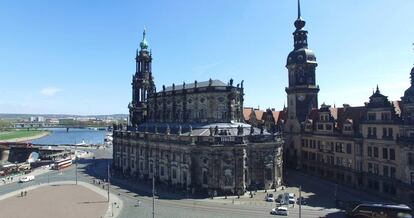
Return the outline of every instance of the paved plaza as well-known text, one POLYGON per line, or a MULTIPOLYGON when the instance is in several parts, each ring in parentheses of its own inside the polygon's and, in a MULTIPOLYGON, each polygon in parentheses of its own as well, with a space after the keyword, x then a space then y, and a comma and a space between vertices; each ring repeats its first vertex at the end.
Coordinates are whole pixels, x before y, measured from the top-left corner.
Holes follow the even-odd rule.
POLYGON ((99 194, 89 189, 79 185, 61 184, 63 185, 49 185, 27 191, 27 196, 21 196, 19 192, 7 198, 0 201, 0 216, 10 218, 57 218, 73 218, 71 217, 81 218, 100 217, 104 215, 108 208, 108 204, 106 198, 99 194))

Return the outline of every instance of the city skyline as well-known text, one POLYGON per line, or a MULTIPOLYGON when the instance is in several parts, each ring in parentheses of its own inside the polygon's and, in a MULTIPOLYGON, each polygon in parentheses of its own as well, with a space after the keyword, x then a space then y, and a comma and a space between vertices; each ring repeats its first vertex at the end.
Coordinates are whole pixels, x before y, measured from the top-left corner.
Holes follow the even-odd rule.
MULTIPOLYGON (((0 65, 0 73, 3 78, 0 83, 0 91, 4 93, 0 99, 0 113, 48 113, 99 114, 128 113, 127 105, 130 100, 130 82, 135 66, 134 62, 135 52, 140 41, 143 27, 147 28, 149 45, 153 53, 153 72, 158 91, 164 85, 187 83, 197 80, 219 79, 225 82, 233 78, 236 83, 245 80, 245 106, 281 109, 286 102, 284 89, 287 85, 286 55, 293 49, 292 33, 294 29, 293 22, 296 16, 293 12, 296 7, 295 2, 281 3, 266 1, 261 4, 251 1, 245 1, 236 5, 229 2, 212 1, 208 3, 196 4, 190 1, 159 4, 126 2, 117 4, 89 2, 57 3, 47 4, 43 2, 9 3, 2 9, 0 25, 6 33, 0 37, 2 48, 0 56, 4 63, 0 65)), ((309 47, 315 51, 318 63, 316 82, 320 85, 319 104, 325 103, 340 106, 345 103, 355 106, 364 104, 378 83, 382 92, 392 100, 399 100, 409 85, 409 73, 413 63, 412 42, 413 29, 407 28, 414 16, 409 12, 411 1, 392 2, 381 1, 376 3, 352 1, 327 2, 323 1, 312 2, 304 0, 302 14, 307 23, 306 27, 309 32, 309 47), (408 7, 400 7, 402 2, 408 7)))

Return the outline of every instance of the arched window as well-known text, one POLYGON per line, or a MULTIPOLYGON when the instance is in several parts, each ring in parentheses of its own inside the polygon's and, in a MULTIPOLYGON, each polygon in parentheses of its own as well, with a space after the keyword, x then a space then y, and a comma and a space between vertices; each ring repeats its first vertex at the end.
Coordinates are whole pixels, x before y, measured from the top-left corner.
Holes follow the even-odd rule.
POLYGON ((203 184, 207 185, 208 183, 208 178, 207 171, 203 171, 203 177, 202 175, 203 180, 203 184))

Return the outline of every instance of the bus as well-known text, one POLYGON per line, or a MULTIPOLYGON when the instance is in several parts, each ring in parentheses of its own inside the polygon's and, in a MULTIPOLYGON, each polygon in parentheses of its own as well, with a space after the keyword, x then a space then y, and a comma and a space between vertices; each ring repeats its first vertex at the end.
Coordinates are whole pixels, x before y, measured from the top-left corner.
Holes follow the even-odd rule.
POLYGON ((400 204, 391 204, 371 203, 365 203, 357 205, 354 209, 348 211, 347 217, 350 218, 412 218, 412 209, 406 205, 400 204))
POLYGON ((68 158, 62 159, 55 161, 53 165, 53 169, 58 170, 60 170, 64 168, 68 167, 72 165, 72 160, 69 156, 68 158))

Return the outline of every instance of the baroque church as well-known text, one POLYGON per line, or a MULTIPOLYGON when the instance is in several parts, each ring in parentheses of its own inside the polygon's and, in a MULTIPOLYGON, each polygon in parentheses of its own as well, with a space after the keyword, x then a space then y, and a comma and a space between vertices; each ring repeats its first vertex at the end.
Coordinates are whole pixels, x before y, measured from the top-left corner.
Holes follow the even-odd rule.
POLYGON ((157 91, 152 70, 152 54, 149 48, 144 29, 143 37, 136 55, 136 71, 132 79, 132 101, 128 106, 130 113, 130 123, 127 128, 118 127, 114 128, 113 155, 113 168, 117 175, 142 181, 154 179, 156 182, 192 193, 203 193, 211 196, 227 194, 243 195, 247 190, 276 188, 282 185, 282 157, 283 141, 277 132, 269 132, 262 128, 256 128, 244 122, 243 114, 244 92, 244 82, 237 84, 231 79, 226 83, 219 80, 195 81, 190 83, 174 84, 170 86, 162 86, 161 90, 157 91))
POLYGON ((353 107, 346 104, 340 107, 323 104, 319 107, 318 102, 319 87, 316 83, 315 72, 317 64, 314 52, 308 48, 307 32, 304 28, 306 23, 301 16, 300 5, 298 0, 298 17, 294 24, 296 29, 293 33, 294 39, 294 50, 288 55, 287 64, 289 85, 286 89, 288 103, 286 121, 283 128, 285 141, 284 154, 284 162, 289 166, 304 172, 372 193, 413 206, 414 200, 414 67, 411 71, 411 84, 399 101, 391 101, 377 88, 363 106, 353 107))

